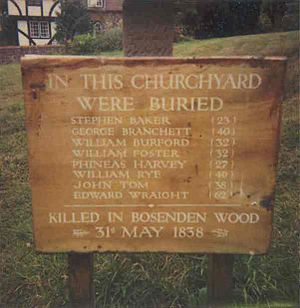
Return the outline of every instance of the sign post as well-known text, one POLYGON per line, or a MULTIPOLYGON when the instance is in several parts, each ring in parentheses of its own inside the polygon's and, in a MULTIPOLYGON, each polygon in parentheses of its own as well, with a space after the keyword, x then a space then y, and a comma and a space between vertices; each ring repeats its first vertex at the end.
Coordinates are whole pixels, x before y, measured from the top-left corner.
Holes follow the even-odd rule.
POLYGON ((170 57, 172 48, 163 41, 164 35, 171 36, 172 18, 164 19, 165 14, 172 16, 172 2, 158 1, 143 4, 129 0, 124 2, 124 46, 127 58, 39 56, 22 58, 22 66, 29 150, 30 180, 32 190, 33 218, 36 249, 42 252, 68 252, 69 256, 71 299, 74 304, 89 307, 93 306, 92 269, 92 252, 197 252, 210 254, 208 290, 210 305, 224 301, 231 290, 233 258, 230 254, 240 253, 255 254, 266 253, 271 239, 273 197, 280 125, 280 100, 286 61, 282 58, 259 58, 247 57, 178 59, 170 57), (152 36, 147 29, 151 14, 155 15, 156 31, 152 36), (149 53, 153 57, 136 57, 149 53), (144 21, 139 19, 145 9, 144 21))
POLYGON ((123 22, 124 48, 125 56, 129 57, 136 56, 172 56, 174 36, 174 12, 173 1, 169 0, 157 0, 145 1, 125 0, 123 4, 123 22))
POLYGON ((72 308, 89 308, 95 306, 94 290, 93 281, 93 253, 69 253, 68 256, 69 289, 71 305, 72 308))
MULTIPOLYGON (((125 56, 172 56, 174 31, 174 9, 172 1, 149 1, 149 2, 129 0, 125 0, 123 10, 124 30, 124 48, 125 56)), ((210 306, 220 303, 230 301, 232 294, 232 277, 234 258, 232 254, 210 254, 208 257, 208 302, 210 306)))
POLYGON ((207 295, 208 307, 221 307, 226 303, 230 302, 232 300, 233 282, 233 276, 234 254, 210 254, 208 257, 208 270, 207 289, 208 293, 207 295))

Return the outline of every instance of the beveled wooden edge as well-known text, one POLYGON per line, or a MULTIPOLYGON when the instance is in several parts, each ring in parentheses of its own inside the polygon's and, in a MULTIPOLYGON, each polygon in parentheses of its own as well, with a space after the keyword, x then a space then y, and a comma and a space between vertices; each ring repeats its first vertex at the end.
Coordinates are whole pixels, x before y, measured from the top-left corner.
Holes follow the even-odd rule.
POLYGON ((42 253, 46 253, 50 254, 55 253, 132 253, 139 254, 150 253, 177 254, 221 254, 230 255, 234 254, 243 255, 264 255, 269 252, 270 244, 268 244, 264 249, 255 251, 243 249, 237 250, 233 250, 228 253, 225 249, 213 250, 202 250, 204 251, 198 250, 180 250, 176 249, 172 250, 143 250, 137 251, 133 249, 125 249, 105 250, 101 250, 75 249, 77 250, 71 249, 59 249, 52 248, 54 249, 40 248, 35 246, 35 251, 42 253))
POLYGON ((271 62, 277 62, 284 63, 287 61, 287 57, 273 56, 260 57, 256 56, 221 56, 199 57, 178 57, 180 58, 172 57, 113 57, 91 56, 58 56, 54 55, 50 56, 38 55, 27 55, 21 58, 21 65, 23 69, 34 65, 38 68, 53 67, 58 67, 63 65, 64 67, 73 66, 81 67, 83 66, 88 67, 96 63, 102 65, 139 65, 143 64, 150 65, 157 64, 161 65, 180 64, 232 64, 230 65, 241 64, 247 62, 252 66, 262 66, 271 62))
MULTIPOLYGON (((149 65, 156 64, 160 65, 181 64, 197 64, 201 65, 206 64, 224 64, 228 65, 247 64, 254 66, 266 66, 274 64, 286 66, 287 57, 266 57, 244 56, 225 57, 221 56, 205 57, 185 57, 181 58, 165 57, 106 57, 84 56, 45 56, 27 55, 21 59, 22 69, 28 70, 35 69, 67 67, 74 68, 91 67, 95 67, 95 64, 104 65, 149 65)), ((259 255, 266 254, 269 250, 271 241, 268 241, 264 247, 259 250, 254 251, 250 251, 244 248, 232 250, 231 252, 227 252, 226 249, 211 250, 207 249, 202 251, 185 249, 178 251, 178 249, 174 250, 148 250, 134 251, 134 253, 146 253, 150 252, 161 253, 182 253, 186 254, 195 253, 208 254, 206 253, 223 254, 232 254, 259 255)), ((133 249, 99 250, 88 250, 81 248, 83 249, 76 249, 76 252, 82 253, 90 253, 94 252, 99 253, 132 253, 133 249)), ((36 246, 36 250, 43 253, 60 253, 75 252, 74 250, 70 249, 52 248, 53 249, 44 248, 36 246)), ((283 85, 284 76, 282 78, 282 83, 283 85)))

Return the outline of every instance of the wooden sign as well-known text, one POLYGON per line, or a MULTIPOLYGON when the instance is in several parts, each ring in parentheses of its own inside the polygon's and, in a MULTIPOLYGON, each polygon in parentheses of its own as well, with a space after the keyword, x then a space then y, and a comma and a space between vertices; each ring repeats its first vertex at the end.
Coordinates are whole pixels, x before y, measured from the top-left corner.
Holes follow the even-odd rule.
POLYGON ((270 243, 272 223, 272 212, 281 115, 280 107, 285 67, 285 58, 254 58, 246 57, 189 59, 155 58, 34 57, 22 58, 22 69, 25 97, 33 210, 34 234, 37 250, 45 252, 140 251, 239 253, 257 254, 266 252, 270 243))

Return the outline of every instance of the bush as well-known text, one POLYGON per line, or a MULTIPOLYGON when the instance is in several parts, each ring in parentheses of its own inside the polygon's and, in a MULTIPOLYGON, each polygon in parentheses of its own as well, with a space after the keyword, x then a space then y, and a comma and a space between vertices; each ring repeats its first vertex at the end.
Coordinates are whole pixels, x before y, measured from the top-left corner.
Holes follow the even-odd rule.
POLYGON ((121 50, 122 48, 122 30, 119 28, 112 28, 112 29, 96 37, 96 42, 97 50, 102 51, 106 51, 121 50))
MULTIPOLYGON (((215 37, 222 37, 252 33, 258 32, 258 21, 261 9, 261 0, 253 0, 249 1, 243 0, 213 1, 199 1, 177 0, 176 24, 184 29, 185 33, 183 34, 199 39, 215 37), (189 3, 193 1, 193 5, 185 5, 182 3, 189 3)), ((275 0, 267 0, 271 2, 275 0)))
POLYGON ((92 30, 92 25, 89 13, 87 8, 81 0, 60 0, 61 12, 57 17, 56 24, 56 30, 55 39, 61 43, 65 43, 73 40, 75 35, 83 34, 87 33, 92 30))
POLYGON ((89 34, 81 34, 83 35, 79 35, 75 36, 74 40, 69 44, 68 48, 69 48, 71 53, 78 54, 90 54, 95 52, 95 40, 93 36, 89 34))
POLYGON ((272 23, 270 19, 267 14, 263 13, 260 16, 259 21, 259 25, 261 32, 271 32, 273 28, 272 23))
POLYGON ((174 42, 178 43, 176 42, 184 42, 193 40, 193 38, 185 33, 188 33, 186 32, 184 27, 175 26, 177 27, 175 27, 174 42))
POLYGON ((94 37, 90 34, 79 35, 75 37, 73 41, 69 46, 71 53, 76 54, 82 55, 89 54, 98 54, 102 52, 107 51, 122 50, 122 30, 119 28, 112 28, 112 29, 98 35, 94 37))

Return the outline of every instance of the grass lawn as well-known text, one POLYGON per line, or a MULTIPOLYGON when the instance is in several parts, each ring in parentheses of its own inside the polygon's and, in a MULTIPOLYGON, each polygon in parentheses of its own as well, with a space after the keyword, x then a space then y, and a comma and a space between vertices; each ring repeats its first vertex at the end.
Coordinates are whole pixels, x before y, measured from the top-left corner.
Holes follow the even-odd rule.
MULTIPOLYGON (((187 42, 176 44, 174 48, 174 56, 253 55, 259 56, 270 55, 285 55, 289 58, 286 82, 286 91, 283 103, 283 120, 274 221, 273 241, 269 254, 264 256, 237 256, 234 271, 235 288, 234 293, 236 303, 225 307, 240 307, 281 308, 296 307, 298 271, 297 258, 297 205, 298 201, 297 184, 299 178, 297 174, 299 123, 297 114, 298 106, 298 78, 299 70, 298 50, 299 32, 289 32, 187 42)), ((67 280, 66 256, 62 254, 39 254, 34 251, 31 223, 31 196, 28 179, 27 145, 25 128, 20 69, 20 64, 0 65, 0 165, 1 243, 1 280, 0 307, 61 307, 68 303, 67 290, 64 286, 67 280)), ((205 306, 207 260, 205 256, 197 254, 98 254, 95 258, 95 284, 97 304, 101 307, 201 307, 205 306)), ((122 53, 116 52, 109 54, 116 56, 122 53)))

